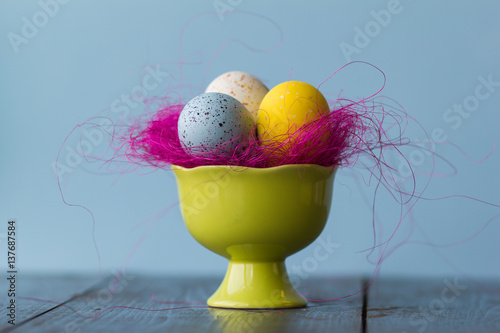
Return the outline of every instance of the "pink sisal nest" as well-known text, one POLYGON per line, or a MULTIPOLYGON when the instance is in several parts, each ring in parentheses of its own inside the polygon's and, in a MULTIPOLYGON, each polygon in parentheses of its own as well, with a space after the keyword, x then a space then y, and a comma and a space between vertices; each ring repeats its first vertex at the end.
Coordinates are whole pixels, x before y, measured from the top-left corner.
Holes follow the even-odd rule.
POLYGON ((208 153, 196 156, 189 155, 183 147, 178 137, 177 124, 179 116, 183 108, 182 104, 170 104, 167 99, 157 112, 145 117, 139 118, 133 125, 128 128, 126 135, 122 136, 126 147, 125 156, 129 161, 141 164, 145 163, 157 167, 164 167, 170 165, 177 165, 188 168, 210 165, 224 165, 262 168, 290 164, 313 164, 330 167, 350 164, 360 153, 367 152, 373 155, 372 151, 383 146, 382 137, 384 137, 381 123, 376 117, 379 112, 384 116, 389 113, 380 107, 367 107, 365 103, 358 103, 350 102, 345 106, 339 106, 328 113, 319 115, 293 133, 286 133, 289 138, 280 143, 272 142, 264 142, 258 139, 255 131, 249 136, 247 144, 236 147, 231 154, 222 154, 208 153))

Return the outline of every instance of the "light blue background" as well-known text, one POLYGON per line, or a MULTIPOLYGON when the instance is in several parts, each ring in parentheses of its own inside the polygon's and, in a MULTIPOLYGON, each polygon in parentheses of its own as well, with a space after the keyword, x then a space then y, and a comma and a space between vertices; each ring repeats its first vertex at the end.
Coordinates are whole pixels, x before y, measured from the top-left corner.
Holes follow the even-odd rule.
MULTIPOLYGON (((8 38, 10 31, 22 36, 23 16, 31 22, 42 9, 36 1, 0 1, 0 125, 1 160, 0 167, 0 232, 5 232, 8 218, 17 218, 19 233, 18 259, 21 271, 68 272, 98 272, 98 262, 92 239, 92 217, 83 209, 63 205, 52 165, 62 145, 61 163, 68 157, 67 149, 76 149, 82 130, 78 130, 63 144, 65 138, 75 125, 95 116, 105 116, 117 121, 120 115, 111 111, 112 103, 141 85, 146 66, 158 66, 171 76, 162 80, 156 89, 147 91, 148 97, 163 96, 168 89, 181 93, 185 98, 202 91, 209 80, 226 71, 238 69, 254 74, 271 87, 291 77, 317 85, 348 61, 341 50, 341 43, 355 44, 355 27, 374 29, 372 12, 388 8, 389 1, 317 1, 312 4, 294 1, 231 1, 234 12, 218 17, 211 1, 91 1, 60 3, 58 12, 16 53, 8 38), (178 47, 182 30, 182 54, 178 47), (180 60, 184 62, 181 83, 180 60)), ((455 129, 443 119, 445 111, 474 93, 480 76, 500 82, 500 39, 499 2, 421 1, 401 0, 397 13, 351 58, 370 62, 383 70, 388 78, 383 95, 393 98, 430 133, 440 127, 449 139, 474 159, 479 160, 486 156, 500 139, 499 86, 455 129)), ((227 262, 197 244, 186 231, 177 206, 152 222, 133 228, 177 201, 175 180, 170 172, 160 171, 145 175, 98 170, 101 163, 84 162, 63 176, 62 188, 68 202, 87 206, 96 218, 95 234, 104 272, 126 265, 128 271, 176 274, 224 274, 227 262), (129 255, 141 238, 139 249, 129 255)), ((386 252, 392 251, 379 269, 385 275, 467 276, 499 278, 500 219, 494 220, 480 233, 464 243, 447 247, 434 247, 421 243, 452 244, 466 240, 482 229, 489 219, 500 213, 499 208, 460 198, 436 201, 420 201, 414 206, 412 218, 405 219, 386 252)), ((336 179, 331 217, 321 237, 339 245, 326 261, 318 261, 313 254, 318 242, 287 260, 289 268, 308 264, 307 276, 325 274, 372 274, 379 254, 377 250, 368 260, 362 250, 373 245, 372 206, 375 181, 367 187, 356 171, 343 168, 336 179)), ((473 163, 451 144, 436 145, 436 152, 456 168, 454 177, 434 177, 424 195, 428 199, 461 194, 500 205, 499 178, 500 153, 498 149, 482 164, 473 163)), ((362 97, 379 88, 381 77, 367 66, 357 65, 349 68, 324 85, 322 90, 332 99, 344 88, 342 96, 353 98, 362 97)), ((378 240, 386 240, 398 222, 399 206, 383 189, 376 200, 378 240)), ((424 184, 433 159, 427 157, 413 166, 419 183, 424 184)), ((406 135, 412 140, 423 141, 426 133, 412 124, 406 135)), ((436 159, 436 172, 451 173, 452 169, 442 160, 436 159)), ((129 108, 131 116, 139 116, 145 111, 142 104, 129 108)), ((414 146, 402 150, 416 158, 424 153, 414 146)), ((93 153, 103 153, 106 147, 104 143, 93 147, 93 153)))

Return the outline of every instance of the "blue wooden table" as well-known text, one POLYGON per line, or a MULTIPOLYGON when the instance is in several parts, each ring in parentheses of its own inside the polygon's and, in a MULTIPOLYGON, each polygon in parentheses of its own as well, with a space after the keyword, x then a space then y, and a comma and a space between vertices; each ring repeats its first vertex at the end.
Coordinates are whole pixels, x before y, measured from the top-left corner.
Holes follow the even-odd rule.
POLYGON ((441 279, 374 279, 366 286, 366 279, 354 277, 311 278, 301 285, 300 291, 306 298, 313 299, 338 298, 365 290, 351 297, 330 301, 310 301, 307 308, 279 310, 236 310, 212 308, 207 307, 205 302, 221 281, 221 277, 153 276, 126 273, 118 279, 114 276, 101 277, 75 276, 18 275, 15 326, 8 324, 8 313, 6 298, 2 298, 0 332, 272 332, 419 332, 500 332, 500 281, 473 281, 452 277, 441 279))

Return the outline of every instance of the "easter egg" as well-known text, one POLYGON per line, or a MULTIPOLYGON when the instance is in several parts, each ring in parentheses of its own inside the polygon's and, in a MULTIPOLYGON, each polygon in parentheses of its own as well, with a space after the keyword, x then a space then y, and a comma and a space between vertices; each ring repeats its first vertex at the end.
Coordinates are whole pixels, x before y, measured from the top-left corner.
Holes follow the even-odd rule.
POLYGON ((259 79, 252 75, 241 71, 232 71, 223 74, 214 79, 208 86, 205 92, 215 92, 224 93, 233 96, 245 106, 256 120, 257 115, 257 111, 262 100, 269 90, 259 79))
POLYGON ((329 113, 329 108, 328 103, 322 93, 313 86, 307 83, 299 81, 288 81, 280 84, 271 89, 264 97, 259 107, 257 119, 257 126, 258 136, 264 145, 276 142, 280 143, 289 139, 301 126, 314 119, 321 113, 329 113))
POLYGON ((192 156, 197 156, 209 154, 232 154, 237 147, 248 142, 250 135, 254 128, 254 121, 251 115, 245 107, 237 100, 233 97, 225 94, 224 93, 205 93, 195 97, 185 105, 179 116, 178 123, 178 133, 179 139, 185 151, 192 156))

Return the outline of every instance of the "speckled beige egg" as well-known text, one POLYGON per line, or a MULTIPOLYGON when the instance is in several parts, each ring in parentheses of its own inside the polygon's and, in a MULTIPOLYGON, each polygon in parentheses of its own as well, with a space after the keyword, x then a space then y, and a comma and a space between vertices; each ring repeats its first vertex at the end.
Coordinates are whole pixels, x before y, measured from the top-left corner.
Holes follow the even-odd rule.
POLYGON ((209 84, 205 92, 217 92, 227 94, 235 98, 244 105, 254 118, 255 121, 257 118, 257 111, 262 100, 269 90, 259 79, 252 75, 241 71, 232 71, 220 75, 209 84))

